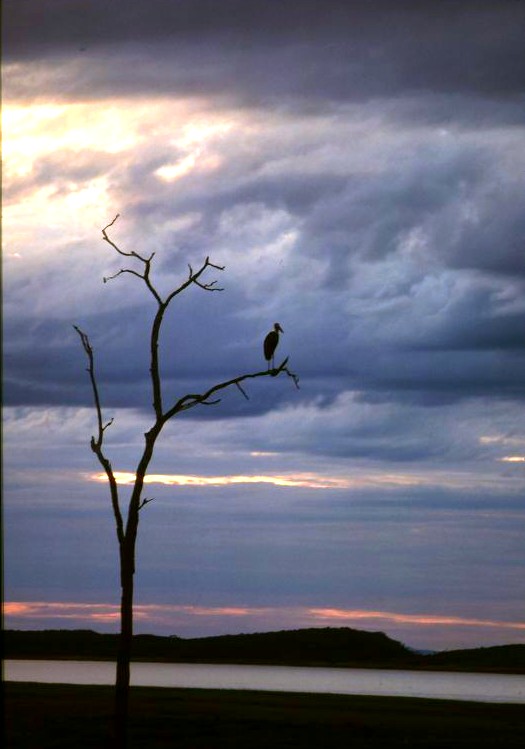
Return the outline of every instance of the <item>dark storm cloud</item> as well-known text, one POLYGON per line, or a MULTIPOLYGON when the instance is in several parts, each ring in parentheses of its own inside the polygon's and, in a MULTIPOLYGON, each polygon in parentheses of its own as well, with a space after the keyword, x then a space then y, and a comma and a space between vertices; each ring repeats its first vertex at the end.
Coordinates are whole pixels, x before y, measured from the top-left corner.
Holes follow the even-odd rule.
MULTIPOLYGON (((260 143, 221 143, 221 153, 228 157, 226 165, 210 174, 187 175, 179 188, 156 179, 152 168, 177 155, 165 153, 151 159, 138 156, 136 162, 115 172, 112 183, 117 204, 130 199, 130 185, 140 185, 140 191, 133 195, 133 210, 138 218, 152 214, 165 218, 175 213, 200 212, 199 221, 178 238, 187 251, 209 243, 226 211, 253 205, 286 212, 301 225, 301 256, 326 260, 326 275, 317 279, 320 286, 342 286, 353 272, 349 260, 355 257, 373 263, 397 252, 415 228, 428 246, 428 255, 455 269, 471 269, 512 276, 525 276, 523 178, 512 170, 513 153, 520 160, 520 142, 510 134, 502 146, 496 133, 485 141, 459 134, 419 143, 407 140, 391 150, 386 164, 375 172, 352 166, 351 132, 338 133, 333 123, 327 123, 335 132, 311 142, 301 137, 294 143, 279 141, 281 133, 277 127, 274 137, 260 143), (293 168, 279 167, 279 159, 288 160, 293 168), (300 172, 293 162, 304 163, 305 170, 300 172), (321 151, 328 164, 317 163, 321 151), (275 164, 275 174, 263 173, 275 164), (340 165, 349 162, 346 171, 340 165)), ((408 287, 414 279, 406 278, 408 287)))
MULTIPOLYGON (((378 341, 376 346, 348 337, 344 346, 333 344, 345 330, 345 323, 330 325, 326 317, 316 326, 306 324, 315 319, 315 309, 307 311, 308 319, 294 322, 281 345, 282 356, 290 355, 293 368, 301 375, 301 391, 296 391, 289 382, 252 384, 247 388, 251 399, 247 403, 236 391, 225 395, 220 409, 197 409, 191 414, 213 419, 225 416, 249 416, 286 405, 322 397, 328 405, 344 390, 358 390, 374 401, 374 392, 392 400, 432 403, 484 395, 522 398, 525 357, 523 350, 524 314, 492 318, 483 312, 476 318, 474 306, 464 306, 463 315, 451 313, 437 330, 410 343, 378 341)), ((174 401, 184 393, 202 389, 240 373, 265 369, 261 344, 264 331, 235 319, 230 313, 196 303, 180 310, 163 335, 162 361, 166 398, 174 401)), ((70 323, 63 320, 34 321, 21 319, 14 322, 6 319, 4 334, 4 403, 11 405, 91 405, 91 395, 82 350, 70 323)), ((115 313, 88 317, 79 321, 95 346, 97 370, 105 408, 128 407, 150 408, 147 350, 149 310, 138 308, 115 313)), ((352 445, 321 443, 316 449, 343 454, 382 454, 391 460, 413 458, 415 449, 426 455, 429 449, 415 429, 415 443, 391 440, 381 423, 382 439, 369 445, 360 434, 352 436, 352 445)))
MULTIPOLYGON (((163 363, 170 393, 205 383, 202 372, 217 380, 261 366, 260 340, 274 320, 281 320, 286 332, 281 346, 304 379, 300 394, 271 388, 264 398, 267 408, 290 399, 320 397, 331 403, 342 390, 359 390, 372 400, 387 392, 391 398, 440 401, 476 394, 522 395, 524 378, 522 284, 525 273, 523 190, 517 105, 524 64, 520 32, 525 6, 521 3, 295 3, 177 2, 141 3, 58 3, 8 2, 5 8, 6 61, 37 60, 39 69, 54 64, 71 76, 70 95, 140 93, 212 93, 215 101, 225 93, 283 104, 279 120, 255 135, 223 135, 212 144, 224 162, 212 171, 192 170, 173 183, 158 178, 157 169, 186 155, 164 136, 141 139, 127 154, 84 149, 61 151, 36 159, 30 172, 6 182, 5 194, 14 201, 46 187, 54 196, 71 194, 94 178, 107 176, 109 197, 155 247, 160 273, 184 274, 186 260, 196 263, 210 251, 219 263, 226 257, 225 292, 220 300, 183 299, 167 329, 163 363), (259 267, 268 247, 288 233, 296 234, 292 252, 265 277, 259 267), (384 97, 356 108, 341 100, 321 115, 313 100, 326 97, 340 100, 375 96, 384 97), (158 231, 179 215, 193 216, 185 227, 158 231), (435 120, 448 126, 435 133, 435 120)), ((134 342, 147 339, 147 311, 138 301, 125 302, 129 278, 103 290, 106 299, 115 298, 115 310, 86 316, 79 310, 57 313, 53 296, 30 317, 34 285, 23 275, 10 280, 5 299, 24 298, 24 316, 6 317, 5 371, 8 403, 89 402, 89 390, 78 387, 84 364, 70 323, 78 323, 94 338, 110 405, 148 404, 147 361, 134 342)), ((49 258, 41 283, 44 292, 60 279, 65 257, 49 258)), ((108 274, 107 266, 86 264, 86 273, 108 274)), ((236 399, 224 401, 235 415, 246 407, 236 399)), ((30 85, 37 84, 39 72, 22 70, 30 85)), ((52 94, 61 94, 59 77, 52 94)), ((255 397, 247 408, 258 410, 255 397)), ((262 119, 276 114, 270 107, 262 119)))
POLYGON ((177 3, 159 0, 149 4, 100 0, 53 3, 53 7, 31 0, 20 2, 5 2, 4 41, 7 61, 49 59, 76 56, 77 85, 70 92, 74 97, 105 93, 176 93, 239 95, 253 103, 274 96, 311 98, 340 100, 431 90, 437 93, 470 92, 499 99, 523 93, 525 65, 522 50, 525 10, 521 2, 385 2, 260 2, 192 0, 177 3), (115 66, 115 58, 122 54, 128 68, 115 66), (89 60, 89 71, 82 62, 82 55, 89 60))
MULTIPOLYGON (((219 279, 227 290, 213 296, 195 289, 180 297, 167 321, 161 357, 170 397, 264 366, 260 342, 275 318, 286 328, 280 348, 303 378, 301 392, 287 387, 257 389, 249 405, 237 397, 227 397, 223 405, 231 415, 243 415, 318 396, 331 400, 342 390, 356 390, 406 400, 442 401, 476 395, 522 397, 525 365, 522 308, 525 253, 518 253, 519 207, 517 188, 500 172, 498 193, 493 202, 475 200, 493 167, 464 153, 459 158, 444 151, 437 159, 418 155, 400 176, 395 169, 376 175, 345 178, 337 175, 260 177, 257 165, 243 170, 242 152, 236 160, 238 175, 220 171, 208 181, 188 176, 179 190, 156 179, 151 172, 164 162, 147 151, 137 151, 134 164, 116 169, 112 176, 118 204, 128 205, 139 225, 144 218, 160 223, 187 211, 203 216, 189 227, 164 237, 158 257, 160 272, 175 271, 181 281, 185 276, 182 258, 196 258, 218 245, 212 258, 222 262, 221 247, 233 247, 232 264, 219 279), (252 266, 258 286, 250 296, 245 286, 249 270, 235 277, 236 262, 246 262, 250 243, 268 243, 267 216, 280 209, 299 229, 296 252, 286 262, 284 275, 275 267, 266 282, 259 280, 257 255, 252 266), (406 259, 405 244, 415 226, 423 236, 416 263, 406 259), (473 223, 460 220, 461 201, 470 201, 480 216, 473 223), (485 227, 498 239, 498 250, 484 238, 485 227), (458 280, 458 265, 476 272, 458 280), (254 311, 270 299, 273 311, 254 311), (224 217, 236 216, 224 235, 224 217), (508 213, 499 210, 507 194, 508 213), (516 222, 506 220, 512 211, 516 222), (454 237, 464 235, 464 245, 454 237)), ((48 313, 38 307, 34 317, 5 316, 5 403, 90 404, 88 381, 83 388, 84 360, 71 324, 78 324, 92 336, 107 407, 139 405, 148 409, 150 397, 147 376, 147 328, 153 307, 126 299, 130 290, 140 296, 140 284, 133 277, 122 277, 102 287, 100 281, 112 260, 110 255, 98 266, 86 264, 86 271, 100 286, 97 297, 116 309, 100 313, 71 308, 57 317, 54 309, 64 270, 64 256, 47 262, 44 287, 49 287, 48 313)), ((58 184, 99 173, 87 156, 74 166, 57 158, 58 184)), ((5 290, 7 302, 16 293, 30 309, 33 292, 24 273, 5 290)), ((52 180, 47 162, 27 178, 30 183, 52 180)))
MULTIPOLYGON (((267 388, 247 404, 237 397, 227 397, 223 404, 229 414, 244 415, 319 395, 330 401, 344 389, 389 394, 389 398, 441 401, 482 394, 511 397, 523 396, 525 316, 520 306, 524 292, 525 253, 519 253, 520 220, 518 187, 485 151, 442 148, 435 153, 416 152, 400 174, 394 166, 376 175, 343 176, 329 174, 260 176, 266 153, 263 149, 255 163, 245 163, 243 149, 229 153, 236 170, 220 169, 208 178, 187 176, 178 188, 157 179, 152 172, 173 154, 137 150, 133 164, 116 165, 111 175, 116 204, 127 205, 138 223, 147 218, 161 224, 174 215, 193 211, 201 217, 186 228, 164 236, 158 257, 160 273, 174 272, 181 281, 185 276, 183 259, 200 257, 214 247, 213 259, 222 262, 221 248, 233 246, 232 265, 218 278, 225 292, 211 295, 195 289, 180 297, 167 320, 162 356, 168 391, 172 397, 262 366, 261 341, 274 316, 286 328, 280 348, 303 378, 302 390, 267 388), (283 278, 277 266, 251 297, 245 287, 246 274, 235 276, 236 262, 246 262, 249 244, 270 241, 265 217, 279 210, 300 228, 296 252, 286 263, 283 278), (406 260, 404 247, 414 227, 421 233, 418 261, 406 260), (492 201, 478 198, 496 171, 498 186, 492 201), (269 295, 274 309, 246 318, 243 311, 263 304, 269 295), (460 218, 465 205, 477 215, 473 221, 460 218), (225 235, 222 226, 227 215, 236 216, 225 235), (498 237, 497 251, 485 235, 498 237), (457 270, 476 272, 457 279, 457 270), (302 298, 306 283, 312 297, 302 298), (369 280, 363 290, 363 272, 369 280)), ((68 310, 68 317, 47 319, 40 309, 36 318, 5 317, 5 395, 7 403, 90 403, 89 387, 80 387, 85 365, 71 323, 79 324, 92 336, 108 406, 149 405, 147 373, 147 328, 153 307, 130 301, 121 306, 130 289, 140 295, 140 283, 131 277, 120 277, 96 292, 99 299, 115 300, 115 310, 98 313, 68 310)), ((51 163, 57 167, 59 185, 98 173, 96 153, 77 162, 52 157, 27 178, 30 185, 52 180, 51 163)), ((61 280, 63 257, 48 262, 46 286, 61 280)), ((86 268, 96 281, 109 272, 107 264, 113 262, 110 253, 100 266, 86 268)), ((6 299, 21 285, 28 282, 23 274, 17 283, 11 282, 6 299)), ((257 255, 252 270, 258 272, 257 255)))
POLYGON ((431 337, 413 344, 414 349, 422 351, 442 350, 452 352, 463 351, 467 356, 476 351, 481 356, 486 352, 492 351, 498 357, 506 357, 509 364, 514 361, 519 366, 519 356, 525 356, 524 346, 525 312, 500 315, 491 310, 491 291, 481 290, 472 293, 466 293, 464 298, 458 299, 451 306, 449 314, 434 331, 431 337))
MULTIPOLYGON (((86 360, 72 322, 88 333, 95 352, 95 366, 104 408, 133 407, 149 410, 151 403, 151 384, 149 378, 149 324, 152 317, 152 307, 138 306, 101 314, 79 314, 75 320, 36 318, 11 318, 5 321, 4 370, 4 403, 12 405, 92 405, 92 395, 88 378, 85 372, 86 360)), ((182 303, 175 316, 167 314, 166 327, 160 340, 163 344, 161 364, 166 402, 174 402, 185 393, 205 390, 212 385, 242 373, 267 369, 262 352, 263 333, 235 320, 225 304, 207 306, 201 301, 182 303)), ((290 382, 276 388, 256 384, 245 387, 251 397, 249 403, 237 392, 224 394, 221 411, 237 417, 262 413, 287 401, 294 389, 290 382)), ((215 409, 198 409, 191 414, 213 419, 220 416, 215 409)))
POLYGON ((503 164, 498 163, 502 156, 493 152, 485 145, 473 143, 460 146, 446 142, 446 137, 442 143, 423 144, 399 148, 399 156, 407 160, 401 169, 395 161, 376 175, 357 174, 323 192, 322 199, 309 206, 306 221, 307 246, 312 244, 312 254, 318 253, 321 247, 334 249, 332 281, 340 283, 346 267, 340 263, 342 253, 347 256, 350 241, 354 254, 368 261, 377 261, 398 251, 402 243, 410 238, 410 231, 416 227, 422 231, 421 240, 427 243, 430 255, 452 268, 466 268, 512 275, 525 275, 525 225, 523 209, 523 180, 514 174, 506 160, 512 158, 513 144, 509 144, 503 164))

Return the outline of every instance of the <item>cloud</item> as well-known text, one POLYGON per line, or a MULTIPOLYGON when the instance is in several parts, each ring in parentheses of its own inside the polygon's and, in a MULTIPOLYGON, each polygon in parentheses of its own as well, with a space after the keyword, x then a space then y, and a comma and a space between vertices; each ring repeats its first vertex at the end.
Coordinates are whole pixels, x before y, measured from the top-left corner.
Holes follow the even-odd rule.
POLYGON ((415 624, 419 626, 435 625, 454 626, 460 625, 465 626, 507 628, 518 630, 525 629, 525 622, 507 622, 435 615, 421 614, 404 614, 391 612, 326 609, 313 609, 309 612, 323 620, 333 622, 338 620, 352 622, 363 620, 371 620, 376 619, 384 621, 390 621, 415 624))
MULTIPOLYGON (((471 618, 444 616, 433 614, 409 614, 381 611, 325 609, 307 608, 303 609, 284 609, 287 616, 298 617, 303 621, 308 617, 313 622, 319 620, 333 624, 340 621, 351 622, 369 622, 374 620, 419 625, 430 625, 508 628, 518 630, 525 629, 525 622, 488 621, 471 618)), ((118 620, 118 605, 99 603, 51 602, 13 602, 5 602, 4 613, 8 619, 31 620, 53 618, 86 620, 95 623, 113 622, 118 620)), ((225 618, 232 617, 241 619, 256 618, 262 615, 279 614, 279 609, 248 607, 232 607, 155 604, 137 604, 136 609, 136 619, 140 626, 160 619, 169 620, 170 616, 176 621, 179 614, 189 617, 225 618)))
MULTIPOLYGON (((514 403, 480 398, 440 405, 407 403, 366 397, 348 390, 329 401, 323 399, 299 401, 275 410, 241 410, 236 415, 227 409, 211 418, 174 420, 166 426, 158 442, 151 480, 168 482, 198 480, 214 483, 256 480, 275 482, 288 480, 320 487, 349 488, 368 485, 448 485, 455 488, 489 485, 509 489, 520 480, 509 463, 507 474, 502 472, 501 460, 509 455, 509 441, 517 446, 524 441, 521 415, 514 403)), ((43 452, 47 434, 52 433, 54 442, 77 463, 97 467, 85 448, 96 426, 94 408, 4 408, 4 437, 8 440, 10 461, 39 447, 43 452)), ((104 416, 115 420, 105 434, 107 449, 115 469, 126 484, 142 449, 143 433, 151 426, 152 417, 146 410, 108 409, 104 416)), ((251 391, 252 397, 262 398, 262 393, 251 391)))
MULTIPOLYGON (((151 277, 162 295, 180 284, 208 256, 226 269, 214 275, 226 291, 210 295, 195 287, 179 297, 166 317, 160 348, 165 404, 241 373, 265 368, 261 341, 276 320, 285 328, 278 351, 301 377, 300 391, 286 378, 250 382, 247 399, 231 391, 216 408, 196 409, 165 427, 151 472, 176 485, 154 484, 156 503, 146 510, 143 585, 161 598, 179 572, 182 598, 198 590, 202 605, 257 606, 289 596, 320 609, 402 611, 410 598, 432 612, 431 595, 494 601, 517 596, 519 559, 514 535, 523 487, 523 448, 525 257, 522 251, 524 169, 522 3, 210 2, 56 2, 51 9, 33 0, 7 1, 4 16, 4 374, 6 486, 9 490, 9 558, 21 561, 9 582, 19 600, 38 600, 38 584, 89 591, 114 579, 105 572, 114 539, 103 485, 85 478, 98 470, 87 445, 95 419, 84 354, 72 325, 80 325, 93 342, 105 419, 116 418, 107 435, 113 465, 122 473, 132 473, 152 419, 148 329, 157 303, 135 277, 125 273, 104 285, 126 260, 101 241, 101 228, 121 213, 110 235, 123 250, 155 253, 151 277), (79 548, 98 560, 92 569, 75 557, 79 548), (306 549, 314 569, 307 581, 301 562, 306 549), (180 528, 202 540, 198 555, 180 528), (169 550, 165 565, 153 553, 160 545, 169 550), (108 518, 108 536, 94 532, 108 518), (487 588, 494 571, 497 591, 487 588)), ((506 621, 480 611, 470 619, 506 621)))
MULTIPOLYGON (((65 336, 66 323, 80 323, 98 344, 109 344, 115 363, 127 361, 124 373, 105 359, 117 387, 109 387, 111 405, 146 403, 147 354, 129 343, 147 337, 148 301, 134 278, 121 278, 102 288, 99 279, 119 270, 121 259, 88 240, 101 234, 89 196, 94 175, 107 183, 98 214, 108 216, 111 204, 128 208, 112 236, 124 247, 157 248, 155 275, 163 290, 185 278, 185 261, 198 262, 213 249, 213 259, 227 265, 220 279, 227 291, 212 300, 188 294, 177 310, 177 326, 168 324, 168 337, 177 344, 164 350, 165 370, 175 389, 205 379, 203 373, 226 378, 235 366, 250 369, 260 363, 260 341, 275 318, 285 326, 282 348, 315 391, 333 394, 343 387, 443 399, 483 393, 519 397, 523 378, 523 257, 519 250, 521 177, 515 168, 520 136, 510 131, 469 132, 447 139, 431 128, 409 127, 405 132, 381 116, 380 104, 334 117, 315 115, 301 122, 294 115, 257 116, 164 102, 149 109, 144 103, 127 123, 117 106, 114 121, 100 104, 84 128, 85 106, 63 110, 50 130, 61 138, 78 129, 79 137, 114 128, 107 149, 49 155, 53 139, 33 153, 30 172, 6 180, 6 189, 39 197, 28 223, 16 203, 6 207, 6 230, 13 253, 23 254, 24 263, 11 264, 5 285, 7 398, 12 402, 56 402, 59 396, 87 404, 88 390, 71 387, 80 361, 74 335, 65 336), (158 171, 191 158, 191 166, 172 183, 160 177, 158 171), (35 243, 43 211, 55 221, 35 243), (71 233, 69 198, 82 197, 71 233), (167 122, 190 118, 176 139, 167 122), (149 129, 158 147, 140 140, 141 127, 149 129), (129 143, 120 154, 109 152, 117 142, 129 143), (62 388, 51 386, 51 379, 67 379, 62 388), (399 168, 400 148, 405 160, 399 168)), ((303 395, 273 390, 269 405, 303 395)), ((25 139, 13 151, 13 173, 25 139)))
MULTIPOLYGON (((223 486, 239 484, 268 484, 281 487, 298 487, 315 489, 348 488, 349 483, 343 479, 318 476, 306 473, 297 475, 293 474, 283 475, 245 475, 211 476, 148 474, 143 481, 147 484, 159 484, 167 486, 223 486)), ((117 484, 128 485, 133 485, 136 474, 116 471, 115 476, 117 484)), ((89 479, 104 482, 108 479, 105 474, 95 474, 89 479)))
MULTIPOLYGON (((331 455, 335 459, 352 460, 353 467, 375 465, 370 460, 387 467, 385 475, 405 464, 404 474, 408 473, 406 467, 424 466, 425 472, 445 466, 449 474, 454 468, 468 472, 475 466, 474 473, 481 478, 486 467, 492 470, 505 452, 499 442, 483 442, 481 438, 501 427, 519 438, 523 433, 520 414, 512 403, 490 402, 484 398, 439 405, 393 402, 389 398, 376 400, 348 390, 328 402, 322 400, 290 404, 278 412, 209 424, 205 427, 208 439, 218 447, 222 444, 235 445, 237 449, 274 451, 281 455, 308 454, 311 460, 317 455, 321 461, 331 455)), ((167 431, 166 440, 176 440, 175 432, 167 431)))
MULTIPOLYGON (((223 2, 155 2, 155 12, 146 12, 139 3, 55 3, 52 13, 32 0, 18 3, 6 4, 5 43, 7 61, 19 65, 31 60, 54 60, 53 89, 71 95, 74 87, 63 85, 70 74, 77 80, 75 95, 86 96, 96 90, 99 95, 120 89, 124 93, 144 91, 233 95, 251 103, 292 95, 310 102, 356 98, 361 100, 402 91, 472 92, 498 97, 521 93, 523 70, 519 29, 524 12, 520 2, 489 3, 413 3, 382 3, 308 2, 261 3, 223 2), (152 58, 147 52, 154 45, 163 52, 152 58)), ((33 94, 44 82, 38 72, 25 81, 25 89, 33 94)))
MULTIPOLYGON (((481 403, 456 435, 459 447, 472 431, 467 451, 479 443, 479 453, 425 465, 420 460, 394 467, 380 460, 318 456, 316 442, 294 451, 293 438, 286 439, 286 448, 251 450, 276 446, 268 439, 296 421, 267 414, 233 431, 234 421, 189 422, 182 433, 173 424, 161 441, 152 469, 153 481, 176 478, 177 483, 149 483, 145 494, 156 498, 142 513, 137 572, 138 603, 161 608, 141 611, 141 630, 189 635, 302 626, 338 625, 343 619, 322 620, 307 610, 361 611, 431 615, 489 622, 519 621, 523 592, 521 527, 523 486, 522 465, 497 461, 508 453, 503 439, 519 439, 519 434, 501 430, 511 409, 488 413, 481 403), (280 485, 279 477, 304 480, 306 473, 318 486, 335 477, 339 488, 280 485), (247 616, 220 613, 224 610, 249 610, 247 616), (499 438, 480 443, 480 436, 499 438), (232 484, 229 477, 248 477, 232 484)), ((109 497, 103 483, 85 479, 98 469, 88 444, 93 418, 90 410, 6 410, 4 493, 6 596, 7 601, 109 602, 109 609, 49 611, 49 618, 13 618, 14 626, 71 626, 116 627, 111 614, 118 609, 117 550, 109 497)), ((380 624, 393 636, 428 647, 430 643, 501 642, 504 630, 514 642, 517 630, 456 624, 419 624, 386 617, 380 624)), ((145 420, 144 413, 116 412, 107 451, 116 470, 132 467, 132 454, 140 452, 145 420)), ((340 403, 328 409, 324 425, 321 411, 312 434, 326 444, 331 438, 326 429, 339 411, 340 428, 348 417, 340 403)), ((346 619, 347 623, 375 629, 379 619, 346 619)), ((384 405, 370 410, 379 436, 384 405)), ((130 488, 120 485, 124 507, 130 488)), ((427 409, 426 420, 442 410, 427 409)), ((307 428, 307 417, 296 419, 307 428)), ((412 407, 398 418, 410 417, 412 407)), ((444 420, 443 435, 451 429, 444 420)))

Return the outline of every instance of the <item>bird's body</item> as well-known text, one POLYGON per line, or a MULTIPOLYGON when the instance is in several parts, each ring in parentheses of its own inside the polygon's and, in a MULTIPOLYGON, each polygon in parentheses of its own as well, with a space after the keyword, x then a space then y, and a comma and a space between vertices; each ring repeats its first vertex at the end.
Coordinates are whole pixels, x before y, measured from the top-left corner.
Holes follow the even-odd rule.
POLYGON ((272 369, 274 369, 274 354, 279 341, 279 333, 284 332, 279 323, 275 323, 273 330, 270 331, 265 338, 263 347, 265 359, 268 361, 268 369, 270 369, 270 362, 271 360, 272 369))

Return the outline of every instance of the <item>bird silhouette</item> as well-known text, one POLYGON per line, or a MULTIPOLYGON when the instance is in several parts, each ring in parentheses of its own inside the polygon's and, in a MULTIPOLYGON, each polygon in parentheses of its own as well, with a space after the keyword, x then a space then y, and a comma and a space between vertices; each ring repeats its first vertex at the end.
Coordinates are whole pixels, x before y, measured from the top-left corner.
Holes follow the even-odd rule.
POLYGON ((271 362, 271 368, 274 369, 274 354, 279 341, 279 334, 284 332, 279 323, 275 323, 273 329, 267 335, 264 340, 264 354, 265 358, 268 362, 268 370, 270 370, 270 360, 271 362))

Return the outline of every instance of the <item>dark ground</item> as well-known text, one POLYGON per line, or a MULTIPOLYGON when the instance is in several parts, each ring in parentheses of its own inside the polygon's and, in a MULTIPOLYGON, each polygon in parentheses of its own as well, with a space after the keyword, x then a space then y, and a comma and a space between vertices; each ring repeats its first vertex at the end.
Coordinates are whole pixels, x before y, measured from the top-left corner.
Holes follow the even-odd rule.
MULTIPOLYGON (((264 749, 340 749, 462 748, 477 749, 517 749, 525 746, 525 709, 523 705, 493 704, 405 698, 393 698, 238 691, 199 690, 134 687, 131 692, 130 749, 264 749)), ((113 687, 58 685, 6 682, 4 686, 4 747, 10 749, 104 749, 106 743, 113 693, 113 687)))

